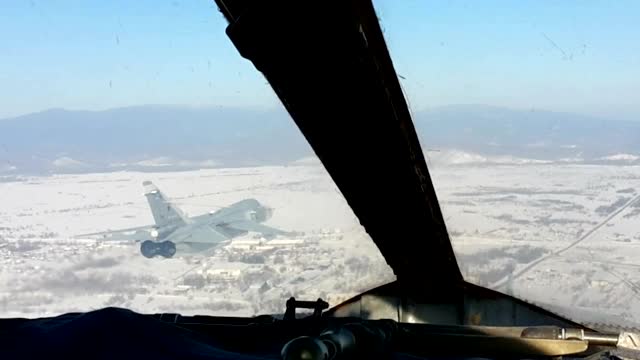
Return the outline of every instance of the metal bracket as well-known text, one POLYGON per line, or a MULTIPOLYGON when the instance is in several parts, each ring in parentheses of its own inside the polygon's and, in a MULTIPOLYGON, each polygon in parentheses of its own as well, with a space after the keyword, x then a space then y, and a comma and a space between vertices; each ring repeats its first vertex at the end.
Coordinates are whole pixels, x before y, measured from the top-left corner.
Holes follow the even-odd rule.
POLYGON ((286 305, 286 310, 284 316, 284 320, 296 320, 296 309, 313 309, 314 311, 312 317, 315 318, 320 318, 323 310, 325 310, 330 306, 327 302, 319 298, 315 301, 299 301, 292 297, 287 300, 286 305))

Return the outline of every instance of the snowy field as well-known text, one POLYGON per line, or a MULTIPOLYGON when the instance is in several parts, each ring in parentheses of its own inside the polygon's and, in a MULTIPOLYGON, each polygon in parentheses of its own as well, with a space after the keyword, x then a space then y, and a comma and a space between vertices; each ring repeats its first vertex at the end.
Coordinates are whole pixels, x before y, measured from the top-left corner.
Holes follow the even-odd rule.
POLYGON ((372 287, 394 280, 393 273, 359 223, 324 169, 318 165, 225 169, 164 173, 141 173, 127 172, 26 178, 0 184, 0 317, 22 316, 33 317, 112 306, 127 307, 144 313, 175 312, 184 314, 249 315, 284 311, 286 299, 293 295, 300 299, 314 300, 321 297, 335 304, 372 287), (143 180, 151 180, 176 204, 189 215, 199 215, 247 198, 253 198, 276 210, 267 225, 303 234, 289 239, 278 237, 270 242, 251 234, 234 239, 228 246, 203 254, 178 254, 172 259, 144 258, 139 251, 139 244, 76 238, 80 234, 153 224, 153 220, 144 196, 142 184, 143 180))
MULTIPOLYGON (((145 313, 174 312, 185 314, 246 315, 282 312, 288 296, 313 300, 321 296, 333 305, 362 291, 393 280, 393 274, 322 167, 313 163, 291 166, 221 169, 163 173, 125 172, 7 179, 0 183, 0 315, 33 317, 110 306, 128 307, 145 313), (251 234, 233 240, 229 245, 207 254, 178 254, 173 259, 146 259, 139 254, 139 244, 76 238, 79 234, 152 224, 152 218, 140 183, 149 179, 189 215, 203 214, 246 198, 254 198, 276 210, 268 225, 302 234, 268 241, 251 234)), ((640 234, 637 230, 640 218, 640 166, 532 164, 492 164, 433 165, 432 176, 462 270, 469 281, 504 291, 580 321, 640 325, 640 234)))
POLYGON ((433 166, 432 175, 461 269, 469 281, 505 292, 583 322, 640 324, 640 178, 640 166, 541 164, 524 165, 462 166, 433 166))

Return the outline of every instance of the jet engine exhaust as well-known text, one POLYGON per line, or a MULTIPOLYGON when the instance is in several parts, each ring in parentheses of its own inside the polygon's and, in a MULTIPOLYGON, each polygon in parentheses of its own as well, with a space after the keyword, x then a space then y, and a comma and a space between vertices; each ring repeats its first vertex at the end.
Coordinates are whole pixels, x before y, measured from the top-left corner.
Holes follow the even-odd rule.
POLYGON ((152 258, 156 256, 161 256, 167 258, 171 258, 175 255, 176 251, 176 244, 170 241, 156 242, 150 240, 146 240, 141 243, 140 247, 140 251, 143 256, 147 258, 152 258))

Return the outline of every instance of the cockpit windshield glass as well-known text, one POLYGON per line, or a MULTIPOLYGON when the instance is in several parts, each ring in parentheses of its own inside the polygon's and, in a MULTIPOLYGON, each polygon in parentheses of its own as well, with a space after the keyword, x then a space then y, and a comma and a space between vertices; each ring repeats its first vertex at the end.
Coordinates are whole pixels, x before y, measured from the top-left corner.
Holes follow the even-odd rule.
POLYGON ((633 1, 602 2, 594 1, 401 1, 374 0, 398 76, 410 104, 414 120, 461 270, 466 280, 504 292, 580 322, 640 325, 640 86, 640 27, 637 23, 640 3, 633 1))
POLYGON ((226 22, 212 1, 7 1, 0 8, 0 317, 38 317, 115 306, 146 313, 166 313, 243 316, 283 312, 289 296, 307 300, 324 299, 332 305, 373 287, 394 280, 394 275, 264 78, 238 53, 224 33, 226 22))

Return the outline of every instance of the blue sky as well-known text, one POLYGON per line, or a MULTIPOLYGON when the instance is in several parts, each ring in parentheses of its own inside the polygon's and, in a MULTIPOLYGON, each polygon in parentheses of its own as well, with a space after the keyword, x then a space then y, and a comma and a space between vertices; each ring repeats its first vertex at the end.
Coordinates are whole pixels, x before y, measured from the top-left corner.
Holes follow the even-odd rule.
MULTIPOLYGON (((640 1, 412 1, 375 0, 393 58, 413 111, 440 105, 467 103, 576 112, 625 119, 640 119, 640 26, 635 21, 640 10, 640 1)), ((157 0, 83 1, 3 0, 0 7, 0 118, 53 108, 98 109, 145 104, 181 104, 199 106, 239 106, 273 108, 280 105, 264 80, 247 61, 241 59, 224 33, 225 22, 212 0, 172 1, 157 0)))

